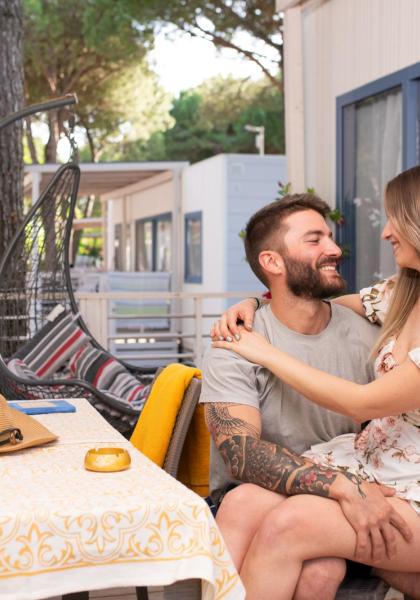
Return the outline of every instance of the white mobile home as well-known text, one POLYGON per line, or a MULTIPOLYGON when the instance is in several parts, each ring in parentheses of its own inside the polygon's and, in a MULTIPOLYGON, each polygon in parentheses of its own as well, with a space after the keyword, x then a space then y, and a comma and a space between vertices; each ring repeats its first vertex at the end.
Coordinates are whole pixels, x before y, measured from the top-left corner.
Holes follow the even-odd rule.
MULTIPOLYGON (((221 154, 182 169, 175 174, 170 172, 160 174, 143 182, 107 194, 103 199, 107 206, 107 226, 108 236, 106 265, 109 270, 138 271, 140 277, 130 274, 145 290, 145 277, 152 272, 156 275, 170 272, 170 290, 197 293, 217 293, 262 290, 263 286, 252 273, 246 261, 240 233, 253 213, 277 197, 280 182, 287 182, 286 160, 284 156, 238 155, 221 154)), ((206 298, 202 307, 203 315, 219 315, 233 299, 227 300, 220 298, 206 298)), ((188 350, 195 335, 195 323, 190 319, 184 319, 175 327, 185 335, 184 348, 188 350)), ((194 300, 184 299, 173 313, 194 314, 194 300)), ((201 324, 201 331, 208 333, 214 317, 206 317, 201 324)))
POLYGON ((262 287, 251 272, 245 260, 240 233, 250 216, 258 209, 276 198, 279 182, 287 182, 286 160, 284 156, 236 155, 222 154, 183 168, 182 171, 161 173, 147 180, 106 194, 101 198, 106 205, 108 239, 107 246, 106 266, 108 270, 142 271, 171 271, 173 291, 217 292, 248 290, 262 287))
POLYGON ((418 34, 420 19, 420 2, 414 0, 277 0, 277 8, 284 12, 286 135, 289 178, 295 191, 311 185, 324 198, 343 212, 346 223, 338 232, 340 241, 350 247, 350 257, 344 264, 345 275, 353 289, 359 289, 373 280, 390 274, 394 269, 393 255, 378 238, 384 221, 383 192, 386 182, 400 171, 419 163, 419 144, 420 38, 418 34))

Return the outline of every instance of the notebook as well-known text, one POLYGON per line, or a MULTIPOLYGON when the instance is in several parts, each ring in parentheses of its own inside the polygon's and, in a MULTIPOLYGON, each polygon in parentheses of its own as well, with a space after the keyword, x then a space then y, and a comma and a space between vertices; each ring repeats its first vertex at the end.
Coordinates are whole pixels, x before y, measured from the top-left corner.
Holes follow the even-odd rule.
POLYGON ((29 415, 33 415, 51 413, 65 413, 76 412, 75 406, 65 400, 39 400, 35 401, 10 401, 9 406, 29 415))

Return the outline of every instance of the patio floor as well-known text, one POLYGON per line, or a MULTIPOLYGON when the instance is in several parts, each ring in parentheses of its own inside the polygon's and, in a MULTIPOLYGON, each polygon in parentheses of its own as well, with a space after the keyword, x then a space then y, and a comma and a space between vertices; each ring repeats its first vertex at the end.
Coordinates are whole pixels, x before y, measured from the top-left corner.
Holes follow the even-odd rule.
MULTIPOLYGON (((136 600, 136 595, 135 588, 113 588, 102 590, 91 591, 89 594, 89 600, 136 600)), ((163 588, 159 587, 160 588, 149 588, 148 592, 149 596, 149 600, 164 600, 163 592, 163 588)), ((61 596, 54 596, 44 600, 62 600, 61 596)))
MULTIPOLYGON (((112 588, 112 589, 92 591, 89 595, 89 600, 136 600, 135 588, 112 588)), ((163 588, 149 588, 149 600, 164 600, 163 588)), ((385 600, 404 600, 403 595, 390 588, 387 594, 385 600)), ((48 600, 61 600, 61 596, 45 599, 48 600)), ((188 600, 188 595, 184 595, 182 600, 188 600)))

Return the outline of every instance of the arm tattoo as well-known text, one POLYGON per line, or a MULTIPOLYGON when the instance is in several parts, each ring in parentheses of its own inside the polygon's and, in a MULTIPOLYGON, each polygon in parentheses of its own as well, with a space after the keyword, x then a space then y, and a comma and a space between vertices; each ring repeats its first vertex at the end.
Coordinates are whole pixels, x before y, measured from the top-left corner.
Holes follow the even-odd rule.
POLYGON ((347 472, 316 465, 309 460, 275 444, 245 434, 243 435, 233 435, 219 445, 219 449, 224 461, 235 478, 244 482, 254 483, 274 492, 290 495, 310 493, 320 496, 329 497, 330 488, 340 473, 345 476, 357 486, 360 494, 364 495, 360 487, 360 482, 357 477, 347 472))
POLYGON ((210 403, 206 405, 206 420, 211 434, 214 438, 217 445, 218 436, 231 436, 237 434, 247 434, 253 438, 259 438, 259 432, 256 427, 240 418, 232 416, 229 411, 229 406, 222 404, 210 403))

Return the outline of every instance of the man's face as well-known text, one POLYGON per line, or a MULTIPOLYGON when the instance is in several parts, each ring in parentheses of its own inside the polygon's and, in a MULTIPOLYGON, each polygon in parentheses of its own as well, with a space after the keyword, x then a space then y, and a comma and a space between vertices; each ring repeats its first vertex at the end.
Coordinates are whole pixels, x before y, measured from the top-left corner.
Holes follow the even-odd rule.
POLYGON ((347 285, 337 270, 338 264, 342 254, 340 249, 333 240, 331 231, 323 217, 314 210, 305 210, 291 215, 285 219, 284 223, 288 229, 284 237, 285 251, 282 256, 285 265, 287 286, 294 295, 305 298, 315 298, 320 299, 329 297, 343 292, 347 285))

